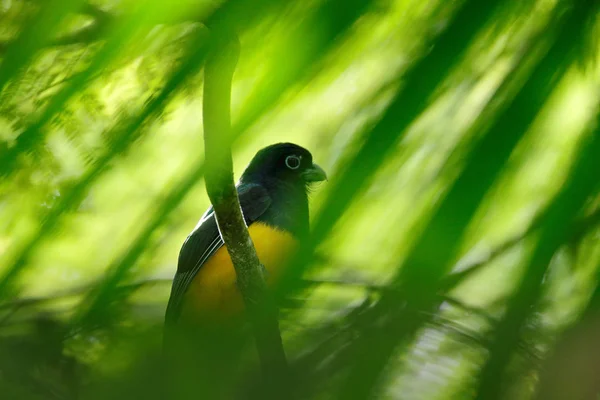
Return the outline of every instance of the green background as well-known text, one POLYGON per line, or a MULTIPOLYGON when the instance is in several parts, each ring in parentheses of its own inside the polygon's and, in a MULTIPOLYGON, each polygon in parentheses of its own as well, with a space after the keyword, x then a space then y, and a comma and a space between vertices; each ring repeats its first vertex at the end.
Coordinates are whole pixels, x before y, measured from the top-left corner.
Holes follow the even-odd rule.
POLYGON ((258 149, 276 142, 293 142, 308 148, 330 177, 310 194, 314 235, 294 264, 290 279, 282 289, 281 329, 288 358, 304 388, 299 398, 471 399, 593 398, 598 347, 594 320, 599 252, 597 221, 600 134, 597 129, 600 76, 596 30, 598 2, 589 0, 487 1, 230 1, 225 3, 195 0, 158 1, 2 0, 0 10, 0 388, 12 398, 154 398, 162 321, 180 246, 209 204, 203 183, 202 68, 207 32, 203 23, 235 29, 241 41, 241 53, 232 86, 233 154, 236 178, 258 149))

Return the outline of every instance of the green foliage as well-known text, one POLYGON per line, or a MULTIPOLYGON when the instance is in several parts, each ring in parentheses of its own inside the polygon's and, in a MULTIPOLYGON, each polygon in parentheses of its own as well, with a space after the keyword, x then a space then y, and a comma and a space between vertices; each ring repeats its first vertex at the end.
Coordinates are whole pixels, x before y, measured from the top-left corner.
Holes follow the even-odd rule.
MULTIPOLYGON (((164 394, 164 369, 161 356, 162 319, 180 245, 208 205, 203 183, 202 66, 206 53, 207 29, 234 28, 243 46, 232 89, 234 160, 237 175, 257 150, 273 142, 290 141, 307 147, 331 178, 311 195, 312 229, 275 292, 281 305, 281 330, 294 382, 282 398, 517 399, 545 398, 570 399, 596 395, 598 375, 571 372, 593 370, 599 293, 597 281, 600 246, 598 241, 599 77, 596 32, 598 0, 476 1, 249 1, 61 1, 13 0, 0 2, 0 389, 6 398, 44 399, 159 398, 164 394)), ((263 388, 250 340, 238 373, 222 381, 240 398, 261 397, 263 388)), ((179 388, 182 398, 200 396, 204 389, 192 383, 179 388)))

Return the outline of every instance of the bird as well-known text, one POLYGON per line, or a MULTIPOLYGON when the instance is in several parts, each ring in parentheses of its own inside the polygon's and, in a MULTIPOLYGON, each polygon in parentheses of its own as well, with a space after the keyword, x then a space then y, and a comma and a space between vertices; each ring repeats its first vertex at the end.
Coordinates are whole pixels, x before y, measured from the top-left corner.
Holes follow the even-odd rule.
MULTIPOLYGON (((278 143, 266 147, 257 152, 242 174, 236 187, 243 215, 259 259, 266 270, 267 284, 277 282, 288 257, 297 247, 299 239, 309 232, 309 212, 308 197, 311 187, 316 183, 328 179, 325 171, 313 161, 313 157, 307 149, 292 143, 278 143)), ((176 326, 181 323, 210 325, 227 323, 242 314, 244 309, 242 298, 236 284, 235 270, 220 235, 213 208, 209 207, 184 242, 179 254, 178 263, 165 316, 165 326, 176 326)))

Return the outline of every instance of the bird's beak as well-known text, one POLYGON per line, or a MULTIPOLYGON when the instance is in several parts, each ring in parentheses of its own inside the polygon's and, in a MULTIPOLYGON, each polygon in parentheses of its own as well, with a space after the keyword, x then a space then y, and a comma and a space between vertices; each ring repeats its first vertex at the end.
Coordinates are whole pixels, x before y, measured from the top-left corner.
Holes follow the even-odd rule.
POLYGON ((307 182, 318 182, 322 181, 327 180, 327 176, 324 170, 318 165, 313 163, 311 167, 302 172, 302 178, 307 182))

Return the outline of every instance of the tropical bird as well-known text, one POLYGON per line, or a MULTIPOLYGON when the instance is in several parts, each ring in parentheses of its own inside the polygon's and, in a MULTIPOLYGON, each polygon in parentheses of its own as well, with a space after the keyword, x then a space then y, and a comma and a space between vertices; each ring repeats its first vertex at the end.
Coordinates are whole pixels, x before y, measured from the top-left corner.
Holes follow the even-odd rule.
MULTIPOLYGON (((326 180, 326 174, 323 169, 313 162, 311 152, 293 143, 278 143, 262 149, 254 157, 241 176, 237 188, 242 211, 259 259, 266 269, 269 283, 277 280, 288 255, 294 251, 299 238, 308 233, 309 221, 308 192, 313 183, 326 180)), ((184 319, 188 324, 224 323, 241 314, 243 307, 241 295, 236 286, 235 270, 220 235, 212 206, 205 213, 180 249, 177 271, 173 281, 171 294, 166 312, 165 323, 167 327, 177 325, 184 319)))

